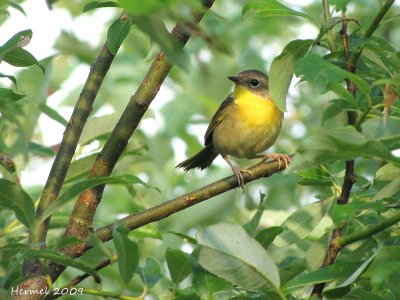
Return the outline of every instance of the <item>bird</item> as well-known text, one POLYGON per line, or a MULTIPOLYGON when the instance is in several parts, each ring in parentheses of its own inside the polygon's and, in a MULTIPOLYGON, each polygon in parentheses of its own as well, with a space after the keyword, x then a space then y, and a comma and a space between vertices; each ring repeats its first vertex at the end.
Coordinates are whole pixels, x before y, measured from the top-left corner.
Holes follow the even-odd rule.
POLYGON ((204 136, 204 148, 196 154, 180 163, 175 167, 182 168, 186 171, 191 169, 198 168, 202 170, 208 168, 219 154, 228 163, 237 179, 238 185, 244 190, 244 184, 243 173, 248 173, 252 175, 250 171, 236 167, 231 161, 229 157, 253 159, 261 158, 263 163, 269 159, 278 160, 279 166, 283 163, 286 168, 291 161, 290 155, 275 153, 265 154, 263 152, 270 148, 275 142, 281 130, 284 115, 283 111, 279 109, 269 93, 269 80, 268 75, 259 70, 252 69, 243 71, 234 76, 227 76, 234 84, 234 90, 221 104, 216 112, 213 116, 204 136))

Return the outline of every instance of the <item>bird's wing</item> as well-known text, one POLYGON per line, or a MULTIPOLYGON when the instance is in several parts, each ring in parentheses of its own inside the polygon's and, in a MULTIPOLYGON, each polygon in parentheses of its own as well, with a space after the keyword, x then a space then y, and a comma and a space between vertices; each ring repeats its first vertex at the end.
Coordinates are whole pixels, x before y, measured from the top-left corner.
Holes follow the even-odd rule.
POLYGON ((212 143, 212 135, 213 131, 216 127, 223 119, 225 114, 224 113, 225 109, 233 102, 233 94, 230 94, 221 104, 220 106, 212 118, 212 119, 208 127, 204 137, 204 144, 207 145, 211 143, 212 143))

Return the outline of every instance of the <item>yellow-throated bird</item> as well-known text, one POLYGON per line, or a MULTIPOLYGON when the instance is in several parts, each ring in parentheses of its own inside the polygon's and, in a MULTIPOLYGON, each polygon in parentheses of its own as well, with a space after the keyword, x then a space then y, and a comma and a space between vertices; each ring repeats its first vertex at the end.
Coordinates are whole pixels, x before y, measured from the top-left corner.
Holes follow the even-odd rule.
POLYGON ((214 160, 219 154, 229 164, 238 181, 239 186, 243 189, 244 183, 242 172, 252 173, 246 170, 241 170, 234 166, 228 157, 229 155, 239 158, 262 158, 264 162, 269 158, 276 159, 279 163, 283 162, 287 166, 290 161, 289 155, 276 153, 268 154, 260 154, 274 144, 280 132, 283 118, 283 113, 275 104, 269 93, 268 86, 268 76, 262 72, 257 70, 246 70, 241 72, 236 76, 229 76, 228 78, 235 83, 234 92, 227 97, 222 103, 212 119, 205 134, 205 148, 195 155, 177 165, 187 171, 194 168, 204 169, 210 166, 214 160))

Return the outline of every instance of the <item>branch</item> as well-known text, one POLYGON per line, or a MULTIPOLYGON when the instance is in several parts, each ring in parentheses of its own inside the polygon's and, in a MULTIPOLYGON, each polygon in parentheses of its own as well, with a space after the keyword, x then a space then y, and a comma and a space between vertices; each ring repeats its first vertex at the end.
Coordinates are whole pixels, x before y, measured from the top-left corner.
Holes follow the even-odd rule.
MULTIPOLYGON (((352 73, 356 73, 356 64, 359 57, 361 55, 362 49, 355 52, 350 57, 350 51, 348 42, 347 25, 347 18, 343 12, 342 20, 342 28, 340 32, 342 43, 346 58, 346 70, 352 73)), ((346 163, 344 180, 341 193, 337 200, 337 204, 347 204, 353 184, 357 181, 357 178, 354 169, 354 160, 348 160, 346 163)), ((327 266, 333 264, 342 247, 337 243, 340 241, 342 232, 342 227, 333 230, 329 245, 323 261, 322 266, 327 266)), ((371 37, 374 32, 378 27, 380 22, 391 6, 394 2, 394 0, 388 0, 381 9, 363 36, 367 38, 371 37)), ((357 117, 355 111, 348 111, 348 124, 356 127, 357 130, 361 130, 361 126, 358 126, 357 117)), ((320 283, 313 286, 312 295, 316 295, 320 298, 322 298, 322 293, 326 283, 320 283)), ((354 83, 346 78, 347 90, 355 97, 357 89, 354 83)))
POLYGON ((365 230, 348 235, 337 239, 336 244, 338 247, 342 248, 348 245, 356 242, 370 237, 374 235, 399 222, 400 222, 400 213, 398 213, 387 219, 376 225, 372 226, 365 230))
MULTIPOLYGON (((130 99, 128 104, 99 155, 96 159, 89 174, 89 178, 101 176, 109 176, 139 123, 158 91, 173 65, 167 60, 163 52, 159 52, 157 56, 139 87, 135 93, 130 99)), ((83 240, 87 240, 92 224, 96 209, 101 200, 104 188, 104 184, 95 188, 84 191, 79 197, 70 216, 69 222, 64 235, 65 237, 74 236, 83 240)), ((190 33, 177 23, 171 34, 184 46, 190 37, 190 33)), ((193 16, 194 22, 199 23, 207 10, 212 6, 215 0, 203 0, 203 9, 199 11, 194 12, 193 16)), ((72 257, 79 256, 83 250, 81 245, 75 245, 75 246, 60 250, 61 254, 72 257)), ((50 264, 50 273, 53 280, 61 274, 65 267, 57 264, 50 264)))
MULTIPOLYGON (((102 227, 95 231, 95 235, 104 242, 112 239, 112 230, 115 225, 120 222, 126 225, 131 231, 145 225, 165 218, 173 214, 223 193, 238 187, 238 183, 235 176, 230 176, 189 193, 165 202, 156 206, 135 214, 130 215, 116 222, 102 227)), ((281 165, 276 161, 273 161, 265 163, 261 162, 247 169, 253 174, 243 173, 244 180, 245 184, 263 177, 268 177, 285 169, 285 166, 281 165)), ((71 253, 72 257, 76 258, 91 248, 91 245, 82 243, 81 252, 71 253)), ((291 159, 294 155, 290 155, 291 159)))
MULTIPOLYGON (((145 225, 165 218, 175 213, 213 197, 238 187, 238 182, 236 176, 230 176, 194 191, 163 203, 159 205, 146 210, 139 213, 130 215, 118 221, 118 222, 107 225, 95 231, 95 235, 104 242, 110 240, 112 237, 112 231, 115 225, 120 222, 126 225, 130 231, 145 225)), ((285 166, 281 165, 276 161, 273 161, 265 163, 261 162, 248 169, 252 175, 243 172, 244 183, 247 183, 263 177, 268 177, 277 172, 284 170, 285 166)), ((293 155, 290 156, 292 159, 293 155)))
MULTIPOLYGON (((86 273, 85 274, 78 276, 73 279, 66 285, 59 289, 60 291, 65 290, 70 290, 77 285, 87 278, 91 276, 90 274, 86 273)), ((107 259, 98 264, 95 268, 95 271, 98 271, 110 265, 116 261, 118 257, 114 256, 116 257, 112 257, 112 259, 107 259)), ((45 300, 49 300, 56 299, 63 295, 60 294, 62 293, 58 293, 56 294, 52 293, 50 294, 43 299, 45 300)))
MULTIPOLYGON (((104 78, 115 56, 109 50, 106 42, 102 48, 95 62, 91 68, 88 76, 65 131, 58 151, 54 161, 48 178, 42 193, 36 212, 36 219, 40 218, 42 213, 58 196, 63 183, 84 126, 92 110, 92 106, 104 78)), ((46 238, 51 216, 37 226, 30 232, 29 242, 29 247, 37 249, 46 247, 46 238)), ((22 274, 26 276, 37 274, 42 274, 43 270, 37 260, 25 260, 23 267, 22 274)), ((39 277, 32 277, 24 283, 28 286, 35 286, 40 284, 34 282, 39 277)), ((23 300, 23 297, 18 298, 23 300)))

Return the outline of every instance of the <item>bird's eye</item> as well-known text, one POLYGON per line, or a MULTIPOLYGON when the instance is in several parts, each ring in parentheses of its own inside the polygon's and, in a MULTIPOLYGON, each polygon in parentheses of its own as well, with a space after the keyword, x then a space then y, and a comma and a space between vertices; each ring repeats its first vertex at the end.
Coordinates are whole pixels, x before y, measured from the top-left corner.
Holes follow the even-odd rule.
POLYGON ((252 87, 256 87, 259 86, 259 81, 256 79, 252 79, 251 82, 252 87))

